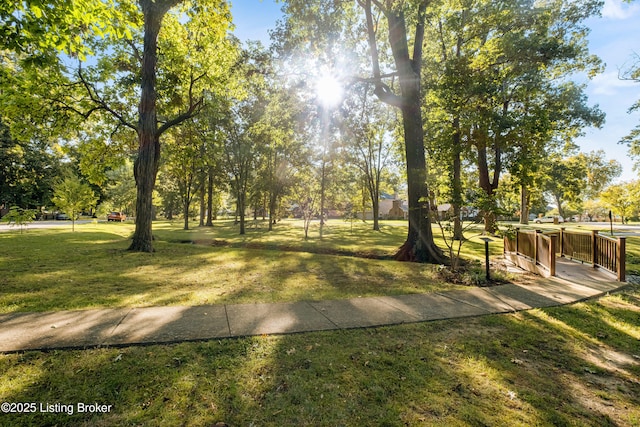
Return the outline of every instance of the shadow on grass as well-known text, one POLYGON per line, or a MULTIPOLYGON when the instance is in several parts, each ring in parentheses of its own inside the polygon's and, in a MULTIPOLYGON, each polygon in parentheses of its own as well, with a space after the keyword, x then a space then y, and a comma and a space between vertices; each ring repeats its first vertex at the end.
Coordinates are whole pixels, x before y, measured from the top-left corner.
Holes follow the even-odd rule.
POLYGON ((7 402, 37 402, 71 404, 93 402, 114 405, 107 414, 67 413, 3 414, 2 422, 11 425, 212 425, 221 420, 231 425, 334 425, 357 426, 448 425, 535 425, 634 426, 640 421, 640 385, 636 377, 629 377, 626 372, 637 373, 638 361, 634 357, 640 325, 636 315, 640 308, 633 300, 606 296, 602 300, 516 314, 359 330, 339 331, 142 347, 4 355, 0 357, 0 400, 7 402), (600 351, 629 356, 626 364, 593 357, 600 351), (624 333, 610 323, 610 318, 623 318, 632 333, 624 333))
POLYGON ((127 252, 128 241, 121 234, 93 231, 70 233, 56 230, 30 234, 23 237, 2 235, 3 247, 13 249, 0 253, 0 282, 3 292, 0 296, 0 312, 65 310, 104 307, 130 307, 160 305, 195 305, 221 303, 266 302, 348 298, 362 296, 409 293, 448 289, 455 286, 435 283, 432 266, 316 254, 285 252, 278 250, 235 248, 217 248, 172 244, 156 240, 157 251, 152 254, 127 252))

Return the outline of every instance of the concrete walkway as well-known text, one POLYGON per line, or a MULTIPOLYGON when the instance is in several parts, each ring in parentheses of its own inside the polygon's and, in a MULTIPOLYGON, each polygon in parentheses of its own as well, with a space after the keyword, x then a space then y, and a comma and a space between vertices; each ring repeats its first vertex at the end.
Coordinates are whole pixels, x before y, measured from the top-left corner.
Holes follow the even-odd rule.
POLYGON ((531 284, 523 285, 510 284, 486 288, 474 288, 436 293, 362 298, 342 300, 263 304, 214 305, 189 307, 178 306, 27 313, 14 313, 0 316, 0 352, 14 352, 28 350, 41 350, 181 342, 269 334, 281 334, 391 325, 503 313, 566 304, 601 295, 625 286, 608 273, 563 260, 558 266, 558 277, 538 280, 531 284))

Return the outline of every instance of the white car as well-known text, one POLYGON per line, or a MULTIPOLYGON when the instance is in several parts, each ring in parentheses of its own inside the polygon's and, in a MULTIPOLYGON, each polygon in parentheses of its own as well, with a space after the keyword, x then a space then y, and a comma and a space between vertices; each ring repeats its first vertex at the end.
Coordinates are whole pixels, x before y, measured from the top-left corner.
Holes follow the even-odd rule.
POLYGON ((564 219, 560 216, 559 216, 548 215, 543 217, 537 218, 535 219, 535 223, 539 224, 544 223, 554 223, 557 218, 557 223, 563 223, 564 219))

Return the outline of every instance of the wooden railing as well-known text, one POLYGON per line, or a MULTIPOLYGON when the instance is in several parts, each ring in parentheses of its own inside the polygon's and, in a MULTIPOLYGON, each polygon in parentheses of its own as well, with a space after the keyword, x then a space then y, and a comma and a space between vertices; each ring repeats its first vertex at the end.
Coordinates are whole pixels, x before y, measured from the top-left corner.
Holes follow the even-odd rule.
POLYGON ((522 231, 517 229, 515 237, 511 238, 505 237, 504 242, 505 254, 510 253, 529 259, 535 266, 543 266, 550 275, 555 275, 555 259, 556 255, 591 264, 594 268, 599 267, 616 274, 618 281, 625 281, 625 262, 626 242, 625 237, 614 238, 600 235, 597 230, 589 233, 570 232, 561 227, 560 231, 555 231, 543 233, 539 230, 531 231, 522 231))
POLYGON ((546 276, 551 276, 555 275, 555 260, 557 241, 557 236, 543 234, 539 230, 525 231, 517 230, 514 238, 504 237, 505 256, 508 252, 517 256, 511 260, 515 260, 518 265, 530 271, 546 276))
POLYGON ((616 238, 600 235, 597 231, 593 231, 589 234, 585 233, 569 232, 562 228, 560 232, 561 238, 561 255, 570 258, 591 264, 595 267, 599 267, 616 274, 618 281, 624 282, 626 279, 626 266, 625 262, 626 252, 626 237, 620 237, 616 238))

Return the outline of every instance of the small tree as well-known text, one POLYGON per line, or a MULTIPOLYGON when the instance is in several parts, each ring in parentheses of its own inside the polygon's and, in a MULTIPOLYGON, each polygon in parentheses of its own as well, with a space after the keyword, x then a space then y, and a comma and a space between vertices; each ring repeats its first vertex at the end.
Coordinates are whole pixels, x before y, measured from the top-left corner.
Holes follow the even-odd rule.
POLYGON ((24 209, 15 206, 10 208, 9 212, 1 220, 6 221, 11 225, 11 223, 20 227, 20 233, 22 233, 24 227, 33 221, 35 218, 36 210, 24 209))
POLYGON ((67 178, 56 185, 54 189, 54 196, 52 200, 59 209, 72 218, 72 230, 75 231, 75 223, 76 217, 83 209, 95 207, 97 198, 89 185, 82 183, 77 177, 73 176, 67 178))
POLYGON ((621 216, 622 223, 624 223, 640 209, 638 199, 640 191, 638 189, 638 182, 636 181, 610 185, 600 195, 601 200, 605 205, 610 207, 613 212, 621 216))

